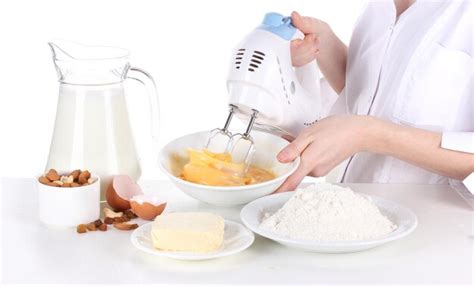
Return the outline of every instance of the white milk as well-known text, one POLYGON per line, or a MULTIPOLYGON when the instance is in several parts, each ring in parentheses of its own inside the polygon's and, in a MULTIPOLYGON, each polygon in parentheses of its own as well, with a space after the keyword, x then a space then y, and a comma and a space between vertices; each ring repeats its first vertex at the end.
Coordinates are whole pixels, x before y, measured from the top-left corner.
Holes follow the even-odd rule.
POLYGON ((111 182, 111 176, 117 174, 126 174, 137 180, 141 173, 127 110, 123 87, 121 83, 116 84, 83 86, 79 85, 61 84, 60 87, 58 104, 54 131, 51 144, 49 157, 46 169, 54 168, 60 171, 68 171, 76 169, 87 169, 101 177, 101 198, 103 199, 107 185, 111 182))

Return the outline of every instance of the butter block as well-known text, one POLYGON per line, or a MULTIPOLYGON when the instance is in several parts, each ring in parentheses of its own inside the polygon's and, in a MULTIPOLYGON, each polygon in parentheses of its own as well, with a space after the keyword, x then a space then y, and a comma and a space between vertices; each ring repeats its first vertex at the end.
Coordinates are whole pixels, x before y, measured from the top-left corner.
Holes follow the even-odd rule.
POLYGON ((204 252, 208 252, 216 250, 220 248, 223 242, 225 222, 222 217, 210 213, 188 212, 175 212, 161 215, 157 217, 153 223, 151 234, 152 240, 154 247, 161 250, 176 251, 204 252))

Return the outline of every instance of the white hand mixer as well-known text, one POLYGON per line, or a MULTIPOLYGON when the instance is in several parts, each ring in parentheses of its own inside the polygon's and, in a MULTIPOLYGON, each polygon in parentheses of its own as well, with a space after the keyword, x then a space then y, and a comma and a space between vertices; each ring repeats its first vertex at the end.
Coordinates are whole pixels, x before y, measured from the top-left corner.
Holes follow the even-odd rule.
POLYGON ((245 37, 236 48, 232 58, 227 81, 230 111, 223 129, 212 130, 205 147, 215 152, 216 146, 220 146, 220 152, 230 152, 235 162, 244 162, 248 167, 255 149, 250 133, 254 125, 258 129, 279 135, 297 136, 302 129, 315 123, 320 119, 322 111, 319 70, 316 61, 311 62, 301 67, 296 68, 292 67, 290 44, 293 39, 304 39, 304 34, 291 24, 291 18, 277 13, 267 13, 264 18, 263 23, 245 37), (246 131, 242 134, 232 134, 228 129, 234 113, 242 120, 249 122, 246 131))

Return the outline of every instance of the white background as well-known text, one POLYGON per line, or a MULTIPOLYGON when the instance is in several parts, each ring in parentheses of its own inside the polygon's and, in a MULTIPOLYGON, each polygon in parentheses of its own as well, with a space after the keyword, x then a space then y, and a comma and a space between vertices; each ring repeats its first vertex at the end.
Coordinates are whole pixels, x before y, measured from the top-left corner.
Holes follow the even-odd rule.
MULTIPOLYGON (((250 31, 260 23, 265 13, 273 11, 289 15, 294 9, 302 14, 320 18, 328 22, 345 43, 349 42, 352 29, 365 1, 309 1, 252 1, 248 0, 230 1, 84 1, 32 1, 1 1, 0 9, 1 44, 0 49, 0 113, 1 134, 0 157, 1 175, 7 177, 31 177, 43 171, 48 154, 55 119, 58 85, 56 74, 47 42, 52 39, 67 39, 91 45, 105 45, 122 47, 132 50, 131 64, 149 71, 157 82, 161 108, 160 146, 171 140, 184 134, 222 126, 227 114, 226 75, 232 48, 250 31)), ((149 136, 149 118, 145 91, 133 84, 128 84, 128 103, 138 151, 144 162, 144 176, 148 178, 163 177, 154 167, 149 136)))

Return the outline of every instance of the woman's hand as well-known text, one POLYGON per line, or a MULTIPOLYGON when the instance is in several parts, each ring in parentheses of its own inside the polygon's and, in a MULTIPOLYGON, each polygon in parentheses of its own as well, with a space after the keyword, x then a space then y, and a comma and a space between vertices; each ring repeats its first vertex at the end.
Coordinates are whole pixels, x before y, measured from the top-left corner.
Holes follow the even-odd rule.
POLYGON ((305 34, 304 40, 298 39, 291 41, 291 48, 292 62, 295 67, 299 67, 305 65, 310 62, 316 59, 319 52, 319 46, 320 44, 318 35, 322 33, 324 29, 323 24, 320 20, 313 18, 300 16, 297 12, 293 12, 291 16, 292 18, 292 24, 298 29, 305 34))
POLYGON ((301 162, 298 168, 283 184, 276 192, 281 192, 294 190, 306 175, 323 176, 343 161, 358 152, 364 151, 391 156, 444 176, 458 180, 462 180, 474 171, 474 154, 450 150, 441 148, 441 133, 434 132, 398 124, 368 116, 348 115, 332 116, 323 119, 312 126, 307 128, 295 139, 277 155, 277 159, 283 163, 289 162, 301 155, 301 162))
POLYGON ((294 190, 306 175, 310 175, 318 177, 325 175, 340 163, 354 154, 365 149, 365 140, 369 138, 366 132, 370 123, 370 118, 366 116, 349 116, 331 116, 323 119, 312 126, 307 128, 295 139, 277 155, 277 159, 283 163, 290 162, 301 155, 301 161, 297 170, 290 176, 276 192, 281 192, 294 190))
POLYGON ((291 41, 291 53, 293 66, 298 67, 303 66, 317 59, 319 68, 334 90, 339 94, 345 85, 345 78, 347 54, 347 47, 333 32, 328 24, 318 19, 300 16, 297 12, 293 12, 291 16, 293 25, 305 35, 304 40, 298 39, 291 41))

